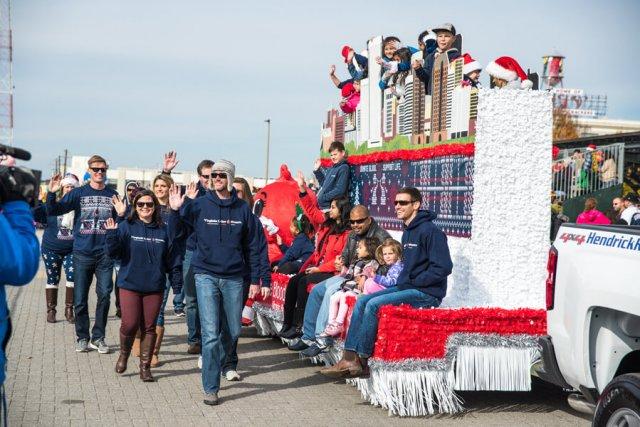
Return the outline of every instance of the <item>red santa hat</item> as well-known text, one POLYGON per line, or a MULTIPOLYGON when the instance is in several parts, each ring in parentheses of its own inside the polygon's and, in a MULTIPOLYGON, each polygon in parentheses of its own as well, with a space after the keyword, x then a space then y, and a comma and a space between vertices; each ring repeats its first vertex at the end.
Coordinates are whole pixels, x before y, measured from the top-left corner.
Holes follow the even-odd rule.
POLYGON ((348 59, 349 52, 353 49, 350 46, 346 45, 342 47, 341 54, 343 56, 344 60, 345 63, 349 62, 348 59))
POLYGON ((517 61, 511 57, 503 56, 489 63, 485 69, 489 75, 510 82, 520 79, 521 83, 520 86, 524 89, 532 88, 533 84, 529 79, 517 61))
POLYGON ((595 151, 597 148, 598 147, 594 144, 589 144, 586 149, 588 151, 595 151))
POLYGON ((481 70, 482 68, 479 62, 472 58, 470 54, 466 53, 463 56, 464 63, 463 70, 463 74, 468 74, 472 72, 473 71, 481 70))

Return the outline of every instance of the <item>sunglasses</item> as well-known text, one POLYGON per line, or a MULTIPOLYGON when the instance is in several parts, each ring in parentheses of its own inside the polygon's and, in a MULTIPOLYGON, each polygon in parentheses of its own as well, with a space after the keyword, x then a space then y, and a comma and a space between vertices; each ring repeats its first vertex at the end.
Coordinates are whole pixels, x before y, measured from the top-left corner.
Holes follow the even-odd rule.
POLYGON ((94 173, 106 173, 107 169, 105 168, 92 168, 94 167, 90 168, 94 173))
POLYGON ((211 174, 211 178, 214 179, 218 178, 223 179, 227 179, 227 175, 226 173, 222 173, 212 172, 211 174))
POLYGON ((367 217, 360 219, 356 219, 350 220, 350 224, 353 225, 358 224, 362 224, 369 218, 367 217))
POLYGON ((412 200, 411 201, 403 200, 395 200, 394 203, 394 205, 398 206, 396 205, 406 206, 417 201, 412 200))
POLYGON ((208 180, 208 178, 209 180, 211 175, 205 174, 201 174, 203 175, 199 175, 203 178, 208 180))
POLYGON ((149 208, 153 208, 154 206, 154 202, 136 202, 136 207, 141 208, 145 207, 149 208))

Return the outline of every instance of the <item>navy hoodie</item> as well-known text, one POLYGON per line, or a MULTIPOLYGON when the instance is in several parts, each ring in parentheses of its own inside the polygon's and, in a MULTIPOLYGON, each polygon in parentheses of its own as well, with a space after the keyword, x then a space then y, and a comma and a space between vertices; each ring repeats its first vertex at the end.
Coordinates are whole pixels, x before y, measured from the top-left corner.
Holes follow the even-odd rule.
POLYGON ((47 216, 46 205, 42 204, 33 210, 34 220, 45 226, 45 228, 42 239, 42 249, 51 251, 57 253, 65 254, 71 252, 73 248, 73 233, 71 229, 62 226, 61 223, 63 216, 47 216))
POLYGON ((420 210, 412 221, 406 226, 402 236, 403 256, 404 267, 397 280, 397 285, 400 290, 411 289, 417 289, 442 301, 447 292, 447 277, 452 271, 452 265, 446 236, 432 221, 436 218, 435 214, 429 211, 420 210))
MULTIPOLYGON (((196 236, 192 229, 188 225, 185 231, 188 235, 186 242, 186 250, 191 251, 195 251, 196 247, 196 236)), ((206 189, 202 185, 200 181, 198 181, 197 186, 197 194, 196 198, 202 197, 206 195, 206 189)))
POLYGON ((112 204, 112 197, 118 193, 107 186, 101 190, 96 190, 87 184, 70 191, 57 202, 55 193, 48 192, 46 203, 48 216, 59 216, 71 211, 75 210, 73 233, 74 238, 73 251, 86 256, 98 256, 103 253, 106 233, 105 223, 108 218, 116 218, 116 214, 112 204))
POLYGON ((317 201, 320 209, 329 209, 332 200, 338 197, 347 195, 349 187, 350 168, 346 160, 344 159, 326 170, 326 176, 321 167, 313 172, 322 188, 320 190, 317 194, 317 201))
POLYGON ((181 280, 174 276, 181 276, 180 265, 180 253, 173 245, 173 238, 170 229, 167 225, 147 224, 138 219, 131 221, 127 220, 119 223, 117 230, 107 230, 105 246, 110 257, 120 260, 121 266, 117 278, 117 287, 137 292, 147 293, 164 291, 166 282, 166 275, 169 274, 174 293, 179 293, 181 280))
POLYGON ((303 233, 299 233, 294 239, 291 246, 288 248, 282 244, 281 249, 285 248, 284 255, 280 260, 277 265, 280 269, 286 262, 295 262, 300 267, 302 266, 315 250, 314 244, 309 237, 303 233))
POLYGON ((181 218, 193 228, 196 236, 196 246, 192 260, 192 265, 195 273, 202 273, 224 278, 242 277, 245 269, 245 253, 251 273, 251 284, 258 284, 260 277, 260 249, 258 232, 253 215, 247 203, 237 197, 236 189, 232 189, 229 199, 220 199, 214 191, 207 191, 205 196, 192 200, 187 197, 180 211, 181 218))

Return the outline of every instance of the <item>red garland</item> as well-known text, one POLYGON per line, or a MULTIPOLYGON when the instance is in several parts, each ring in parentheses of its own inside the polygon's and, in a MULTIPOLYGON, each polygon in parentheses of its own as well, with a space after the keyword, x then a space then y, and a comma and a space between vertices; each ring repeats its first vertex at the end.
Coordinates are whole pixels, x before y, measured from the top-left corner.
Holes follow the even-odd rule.
POLYGON ((447 340, 453 333, 474 333, 508 335, 522 334, 538 336, 546 333, 546 310, 524 309, 509 310, 497 308, 426 309, 416 309, 406 305, 402 306, 383 306, 379 313, 379 322, 377 338, 373 357, 388 361, 397 361, 407 359, 437 359, 445 357, 447 340))
MULTIPOLYGON (((360 155, 352 155, 347 158, 349 165, 357 165, 375 163, 381 163, 399 160, 411 161, 429 159, 429 158, 458 155, 474 156, 474 143, 468 143, 466 144, 444 144, 433 147, 419 149, 409 150, 383 151, 360 155)), ((330 159, 322 159, 322 167, 330 167, 332 164, 330 159)))

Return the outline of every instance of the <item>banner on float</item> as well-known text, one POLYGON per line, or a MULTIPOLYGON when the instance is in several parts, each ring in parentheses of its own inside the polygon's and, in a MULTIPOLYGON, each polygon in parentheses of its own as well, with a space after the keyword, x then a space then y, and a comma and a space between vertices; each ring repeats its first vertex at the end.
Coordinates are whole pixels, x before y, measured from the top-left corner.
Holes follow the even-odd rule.
POLYGON ((422 207, 438 214, 434 223, 450 236, 471 238, 473 191, 473 156, 461 155, 451 155, 418 160, 397 160, 385 162, 351 165, 351 200, 353 204, 362 204, 368 207, 371 214, 382 227, 388 230, 402 230, 402 222, 396 218, 393 202, 399 189, 408 186, 415 187, 423 194, 422 207))

